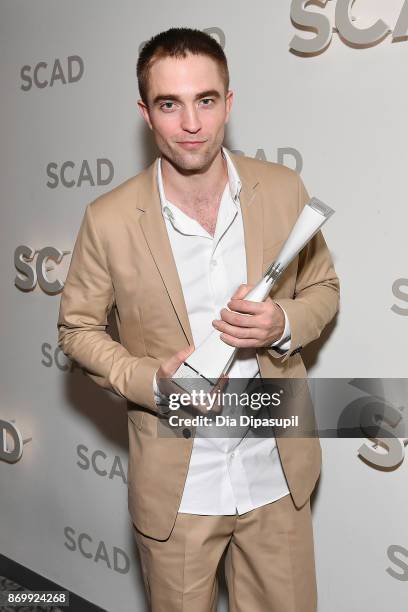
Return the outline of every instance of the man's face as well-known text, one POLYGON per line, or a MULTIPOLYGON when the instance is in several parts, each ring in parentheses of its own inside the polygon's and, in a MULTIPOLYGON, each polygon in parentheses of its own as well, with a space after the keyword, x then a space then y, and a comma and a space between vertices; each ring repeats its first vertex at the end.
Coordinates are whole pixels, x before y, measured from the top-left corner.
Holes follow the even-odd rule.
POLYGON ((186 58, 173 58, 169 57, 156 61, 151 68, 149 76, 148 107, 138 100, 139 108, 144 118, 153 132, 157 146, 163 155, 181 171, 190 171, 195 172, 208 167, 219 152, 224 138, 224 127, 228 120, 232 102, 233 92, 229 90, 225 96, 224 83, 215 60, 207 56, 188 54, 186 58))

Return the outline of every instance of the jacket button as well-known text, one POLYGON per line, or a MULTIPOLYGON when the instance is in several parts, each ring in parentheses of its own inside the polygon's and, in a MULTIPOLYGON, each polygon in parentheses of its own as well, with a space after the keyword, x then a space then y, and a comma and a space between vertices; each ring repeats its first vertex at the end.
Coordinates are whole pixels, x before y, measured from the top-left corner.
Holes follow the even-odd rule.
POLYGON ((187 428, 184 428, 182 433, 185 438, 187 438, 191 437, 191 430, 187 428))

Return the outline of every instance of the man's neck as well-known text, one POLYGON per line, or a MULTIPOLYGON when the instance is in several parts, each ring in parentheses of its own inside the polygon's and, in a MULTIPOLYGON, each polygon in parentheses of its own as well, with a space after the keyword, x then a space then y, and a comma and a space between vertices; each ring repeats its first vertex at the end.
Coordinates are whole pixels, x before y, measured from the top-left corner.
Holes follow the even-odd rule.
POLYGON ((162 157, 161 163, 162 177, 166 198, 186 212, 191 211, 193 214, 197 208, 206 208, 210 211, 217 212, 219 207, 220 199, 228 179, 228 173, 226 160, 222 155, 221 149, 209 166, 204 170, 194 173, 183 173, 177 170, 166 158, 162 157))

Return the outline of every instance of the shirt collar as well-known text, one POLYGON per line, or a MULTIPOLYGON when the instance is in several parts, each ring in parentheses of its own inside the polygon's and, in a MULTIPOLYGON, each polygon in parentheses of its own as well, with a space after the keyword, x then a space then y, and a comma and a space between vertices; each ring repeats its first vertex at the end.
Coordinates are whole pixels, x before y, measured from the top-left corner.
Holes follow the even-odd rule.
MULTIPOLYGON (((226 159, 227 165, 229 187, 231 196, 235 204, 237 203, 242 186, 242 184, 237 171, 225 147, 221 147, 222 156, 226 159)), ((161 157, 159 157, 157 167, 157 179, 160 198, 162 209, 162 211, 167 203, 167 201, 164 190, 163 180, 161 166, 161 157)))

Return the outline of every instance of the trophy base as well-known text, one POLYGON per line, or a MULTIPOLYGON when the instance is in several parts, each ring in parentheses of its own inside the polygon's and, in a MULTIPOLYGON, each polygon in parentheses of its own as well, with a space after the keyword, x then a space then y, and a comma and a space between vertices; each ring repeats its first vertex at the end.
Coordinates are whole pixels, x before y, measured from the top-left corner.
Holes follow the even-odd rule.
POLYGON ((184 362, 177 370, 172 377, 173 382, 183 391, 190 394, 193 391, 202 391, 210 393, 212 392, 217 382, 217 378, 212 380, 207 378, 191 367, 188 363, 184 362))

